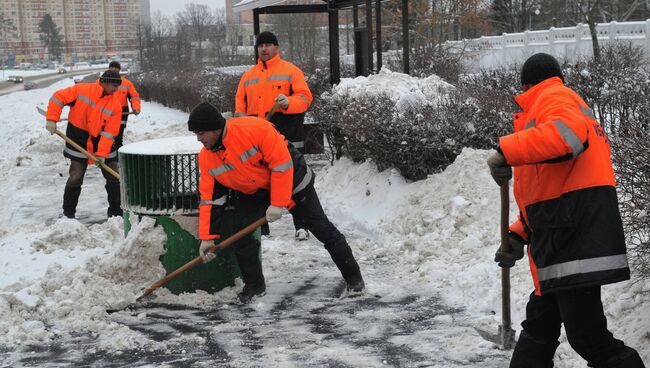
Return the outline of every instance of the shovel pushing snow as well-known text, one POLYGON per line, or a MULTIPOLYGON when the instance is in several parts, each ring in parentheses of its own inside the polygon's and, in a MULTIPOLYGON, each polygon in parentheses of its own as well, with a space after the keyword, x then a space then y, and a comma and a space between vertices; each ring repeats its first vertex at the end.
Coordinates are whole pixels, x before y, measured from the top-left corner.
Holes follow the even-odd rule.
MULTIPOLYGON (((514 347, 515 343, 515 332, 512 328, 511 323, 510 294, 510 269, 504 266, 501 270, 502 298, 502 323, 498 328, 497 335, 479 328, 475 328, 481 337, 500 346, 504 349, 510 349, 514 347)), ((510 252, 510 246, 508 237, 509 225, 509 182, 500 187, 501 207, 500 227, 501 243, 501 251, 506 252, 510 252)))
MULTIPOLYGON (((198 256, 192 260, 156 282, 144 291, 142 295, 136 299, 136 303, 128 305, 122 308, 114 309, 106 309, 107 313, 112 313, 129 308, 133 307, 154 291, 163 286, 181 274, 203 262, 202 256, 198 256)), ((266 217, 262 217, 246 227, 209 249, 207 252, 216 254, 232 244, 246 235, 252 232, 257 228, 267 223, 266 217)))

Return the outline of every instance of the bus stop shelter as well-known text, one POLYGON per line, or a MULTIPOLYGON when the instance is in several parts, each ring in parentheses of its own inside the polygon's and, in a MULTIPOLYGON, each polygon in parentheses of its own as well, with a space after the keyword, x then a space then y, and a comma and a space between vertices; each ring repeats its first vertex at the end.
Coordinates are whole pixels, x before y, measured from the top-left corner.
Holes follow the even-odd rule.
MULTIPOLYGON (((241 0, 232 9, 236 12, 253 10, 253 23, 255 37, 260 33, 260 14, 267 14, 327 13, 328 17, 329 50, 330 58, 330 84, 336 84, 340 82, 339 22, 339 11, 352 8, 355 33, 355 66, 357 75, 367 75, 382 68, 382 25, 381 14, 382 0, 322 0, 322 3, 299 4, 284 4, 287 0, 241 0), (365 8, 366 27, 360 27, 359 16, 359 7, 365 8), (375 47, 373 48, 373 23, 375 31, 374 35, 375 47), (373 6, 375 10, 373 22, 373 6), (373 49, 376 53, 373 58, 373 49), (376 59, 376 69, 374 64, 376 59)), ((402 26, 403 72, 409 74, 410 45, 408 30, 409 19, 408 14, 408 0, 401 0, 402 26)))

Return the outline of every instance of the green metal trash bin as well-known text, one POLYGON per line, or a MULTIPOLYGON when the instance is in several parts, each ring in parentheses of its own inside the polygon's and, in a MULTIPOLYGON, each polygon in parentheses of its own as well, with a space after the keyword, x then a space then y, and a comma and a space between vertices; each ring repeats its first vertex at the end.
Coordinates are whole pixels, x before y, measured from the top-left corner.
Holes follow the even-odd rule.
MULTIPOLYGON (((199 181, 198 154, 203 145, 193 136, 187 136, 143 141, 123 146, 118 151, 120 161, 122 204, 125 213, 124 218, 125 233, 129 232, 131 225, 130 217, 146 215, 155 218, 156 224, 162 226, 167 236, 165 247, 166 253, 160 257, 161 262, 168 274, 198 256, 199 243, 198 236, 198 185, 199 181)), ((236 260, 233 246, 222 251, 214 261, 207 264, 200 264, 169 282, 165 287, 174 293, 193 292, 197 289, 214 292, 233 285, 236 278, 241 276, 236 260)), ((223 240, 232 234, 232 211, 225 211, 223 222, 223 240)), ((260 240, 260 229, 253 234, 260 240)))

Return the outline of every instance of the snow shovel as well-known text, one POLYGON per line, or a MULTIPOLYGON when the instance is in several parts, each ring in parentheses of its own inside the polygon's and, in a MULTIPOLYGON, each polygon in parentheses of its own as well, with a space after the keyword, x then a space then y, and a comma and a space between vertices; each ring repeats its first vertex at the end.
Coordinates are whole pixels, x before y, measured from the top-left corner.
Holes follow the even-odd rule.
MULTIPOLYGON (((515 344, 515 332, 511 326, 510 291, 510 268, 504 266, 501 270, 502 298, 502 323, 498 328, 498 332, 496 335, 481 329, 475 328, 481 337, 500 346, 504 349, 512 349, 515 344)), ((504 184, 500 187, 501 207, 500 229, 501 237, 501 250, 505 252, 510 252, 510 247, 508 235, 509 229, 509 182, 504 184)))
MULTIPOLYGON (((97 157, 90 153, 60 131, 57 128, 54 133, 58 135, 75 148, 79 151, 83 153, 89 158, 95 162, 98 162, 97 157)), ((107 165, 102 163, 101 168, 109 173, 119 180, 121 180, 120 174, 116 172, 107 165)))
MULTIPOLYGON (((142 295, 136 299, 136 304, 157 289, 163 286, 184 272, 204 262, 201 256, 197 256, 197 257, 156 282, 144 291, 142 295)), ((232 244, 246 235, 252 232, 257 228, 267 223, 266 217, 262 217, 246 227, 209 249, 207 252, 216 254, 232 244)), ((106 310, 109 314, 135 306, 135 303, 119 309, 108 309, 106 310)))

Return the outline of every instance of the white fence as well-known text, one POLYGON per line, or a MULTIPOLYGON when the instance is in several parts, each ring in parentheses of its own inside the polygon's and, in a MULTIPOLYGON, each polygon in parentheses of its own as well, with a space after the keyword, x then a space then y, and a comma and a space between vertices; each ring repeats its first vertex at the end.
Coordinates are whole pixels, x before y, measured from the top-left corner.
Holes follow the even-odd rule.
MULTIPOLYGON (((551 54, 560 60, 564 59, 574 61, 581 57, 591 57, 593 54, 591 34, 587 24, 579 24, 575 27, 552 28, 548 30, 528 31, 521 33, 504 34, 500 36, 482 36, 481 38, 455 42, 451 43, 465 48, 470 60, 468 64, 470 69, 487 68, 494 68, 505 65, 516 64, 521 65, 526 58, 535 53, 542 52, 551 54)), ((629 43, 644 48, 646 57, 650 57, 650 19, 645 21, 625 22, 616 22, 597 24, 596 29, 600 46, 616 41, 629 43)))
POLYGON ((254 66, 252 65, 241 65, 237 66, 234 66, 218 67, 214 69, 222 73, 236 76, 240 76, 244 74, 247 70, 254 66))

